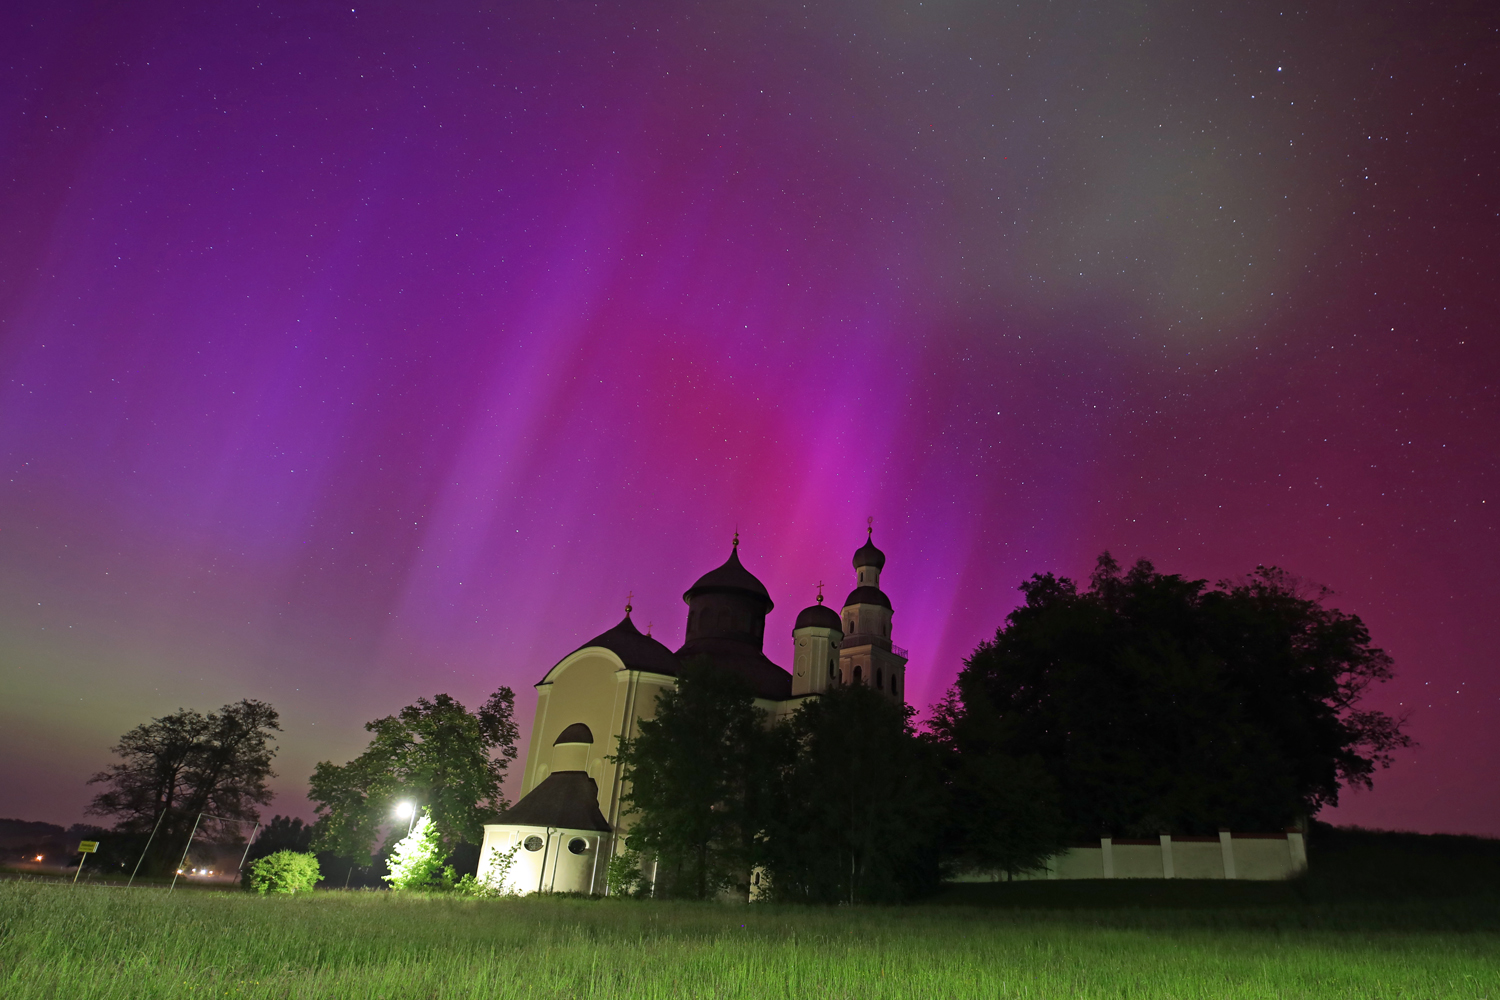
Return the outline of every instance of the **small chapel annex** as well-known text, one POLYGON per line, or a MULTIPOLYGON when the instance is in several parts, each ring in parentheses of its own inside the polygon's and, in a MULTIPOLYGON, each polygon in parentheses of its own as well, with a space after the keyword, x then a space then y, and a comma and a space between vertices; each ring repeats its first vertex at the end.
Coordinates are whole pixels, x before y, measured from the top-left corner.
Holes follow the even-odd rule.
POLYGON ((886 557, 869 536, 852 558, 857 581, 838 614, 818 600, 798 614, 792 633, 791 671, 778 665, 764 653, 765 618, 774 606, 766 587, 739 561, 737 535, 727 561, 700 577, 683 595, 688 608, 684 644, 675 652, 634 626, 628 605, 623 620, 559 660, 536 685, 538 696, 518 801, 496 824, 486 825, 478 870, 486 873, 494 855, 520 845, 506 881, 510 892, 604 892, 607 860, 621 849, 631 818, 622 812, 623 781, 619 765, 610 761, 622 737, 635 737, 639 721, 654 716, 658 693, 675 685, 681 662, 707 654, 718 667, 739 674, 754 693, 756 704, 774 720, 791 714, 803 700, 839 684, 869 684, 896 700, 905 699, 907 651, 892 644, 892 604, 879 585, 886 557))

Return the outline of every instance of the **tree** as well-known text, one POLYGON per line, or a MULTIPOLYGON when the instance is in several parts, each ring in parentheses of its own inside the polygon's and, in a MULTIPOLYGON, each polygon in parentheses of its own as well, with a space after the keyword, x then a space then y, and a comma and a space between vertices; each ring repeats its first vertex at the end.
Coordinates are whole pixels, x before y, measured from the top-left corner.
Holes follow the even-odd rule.
POLYGON ((451 887, 452 869, 448 869, 448 886, 443 885, 445 852, 438 832, 428 809, 424 809, 422 814, 406 837, 399 841, 388 861, 388 874, 382 877, 397 891, 451 887))
POLYGON ((315 847, 348 858, 370 858, 381 826, 387 823, 398 800, 413 799, 429 810, 439 840, 449 852, 462 842, 479 843, 485 822, 493 822, 508 805, 501 788, 507 768, 517 757, 513 691, 503 686, 474 714, 445 693, 430 701, 423 697, 394 715, 372 721, 364 727, 375 735, 365 752, 345 766, 321 761, 310 779, 310 799, 316 804, 315 847))
POLYGON ((955 734, 961 709, 951 692, 936 706, 926 736, 941 762, 947 801, 941 852, 943 865, 950 873, 979 872, 1013 877, 1040 868, 1067 845, 1068 828, 1060 806, 1057 784, 1039 756, 1014 757, 985 746, 970 746, 965 754, 959 751, 955 734))
POLYGON ((256 860, 248 869, 247 880, 250 888, 262 895, 270 893, 283 894, 312 891, 322 876, 316 856, 309 853, 281 850, 256 860))
POLYGON ((765 831, 762 855, 770 886, 763 888, 771 898, 826 903, 888 901, 916 896, 937 885, 936 837, 943 819, 932 758, 912 727, 913 710, 860 683, 834 688, 805 702, 777 732, 781 748, 775 757, 779 767, 775 807, 765 831))
POLYGON ((1391 678, 1392 663, 1357 617, 1325 606, 1328 590, 1308 587, 1278 569, 1261 568, 1244 580, 1208 588, 1206 582, 1159 573, 1143 559, 1125 574, 1105 552, 1085 592, 1067 578, 1039 574, 1021 586, 1026 601, 965 663, 952 694, 949 714, 934 721, 943 741, 960 757, 1034 758, 1053 781, 1071 837, 1211 833, 1218 828, 1276 829, 1337 801, 1341 785, 1370 785, 1375 768, 1388 765, 1393 749, 1411 744, 1397 719, 1359 706, 1370 685, 1391 678))
POLYGON ((122 760, 89 778, 89 783, 107 785, 88 808, 91 814, 116 816, 116 829, 125 835, 148 836, 155 829, 147 870, 166 871, 181 855, 200 814, 206 814, 222 828, 209 827, 209 833, 227 841, 244 841, 240 826, 258 821, 258 806, 267 804, 272 796, 267 784, 276 747, 271 743, 272 733, 280 730, 278 713, 265 702, 246 699, 206 715, 185 709, 141 725, 123 735, 113 751, 122 760))
POLYGON ((636 815, 627 842, 631 850, 654 853, 657 860, 657 894, 704 899, 731 887, 746 891, 768 796, 770 777, 765 713, 754 705, 753 695, 739 678, 702 657, 683 664, 675 688, 659 694, 654 718, 639 722, 639 736, 621 740, 616 757, 628 786, 624 805, 636 815))

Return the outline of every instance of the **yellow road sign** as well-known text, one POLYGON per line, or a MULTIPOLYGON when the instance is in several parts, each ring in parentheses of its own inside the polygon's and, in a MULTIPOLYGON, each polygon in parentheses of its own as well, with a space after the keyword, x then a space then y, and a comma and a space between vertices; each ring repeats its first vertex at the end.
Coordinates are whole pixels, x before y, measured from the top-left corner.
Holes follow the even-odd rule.
POLYGON ((81 841, 78 849, 80 853, 96 853, 100 842, 95 841, 81 841))

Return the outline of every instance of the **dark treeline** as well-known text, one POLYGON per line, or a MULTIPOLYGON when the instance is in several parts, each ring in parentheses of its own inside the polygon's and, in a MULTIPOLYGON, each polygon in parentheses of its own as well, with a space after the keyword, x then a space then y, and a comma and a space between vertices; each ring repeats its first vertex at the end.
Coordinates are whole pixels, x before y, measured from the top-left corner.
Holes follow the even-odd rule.
POLYGON ((919 896, 953 870, 1023 873, 1069 845, 1114 836, 1280 830, 1336 802, 1343 785, 1367 786, 1395 749, 1411 744, 1397 719, 1358 704, 1370 685, 1390 678, 1392 665, 1357 617, 1324 606, 1328 593, 1271 568, 1216 586, 1158 572, 1143 560, 1124 573, 1106 552, 1085 590, 1066 578, 1038 574, 1021 586, 1026 601, 974 652, 924 728, 914 726, 912 709, 862 685, 840 687, 804 702, 792 716, 773 725, 735 678, 702 660, 688 664, 636 736, 620 746, 635 821, 628 845, 655 858, 656 894, 703 898, 728 891, 810 902, 885 901, 919 896))

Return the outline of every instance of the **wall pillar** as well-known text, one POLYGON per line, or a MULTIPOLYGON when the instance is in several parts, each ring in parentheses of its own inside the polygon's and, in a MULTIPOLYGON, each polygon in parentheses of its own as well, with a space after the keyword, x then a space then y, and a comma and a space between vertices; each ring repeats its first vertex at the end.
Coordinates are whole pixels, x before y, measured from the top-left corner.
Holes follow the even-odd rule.
POLYGON ((1232 834, 1227 829, 1220 829, 1219 835, 1224 873, 1224 879, 1237 879, 1233 849, 1232 834))
POLYGON ((1290 856, 1291 870, 1293 874, 1299 874, 1307 870, 1308 864, 1304 834, 1300 830, 1292 829, 1287 831, 1287 838, 1290 856))
POLYGON ((1161 834, 1160 839, 1162 858, 1163 879, 1171 879, 1175 877, 1175 872, 1171 834, 1161 834))
POLYGON ((1102 837, 1100 841, 1102 851, 1103 869, 1104 878, 1111 879, 1115 878, 1112 848, 1112 837, 1102 837))

